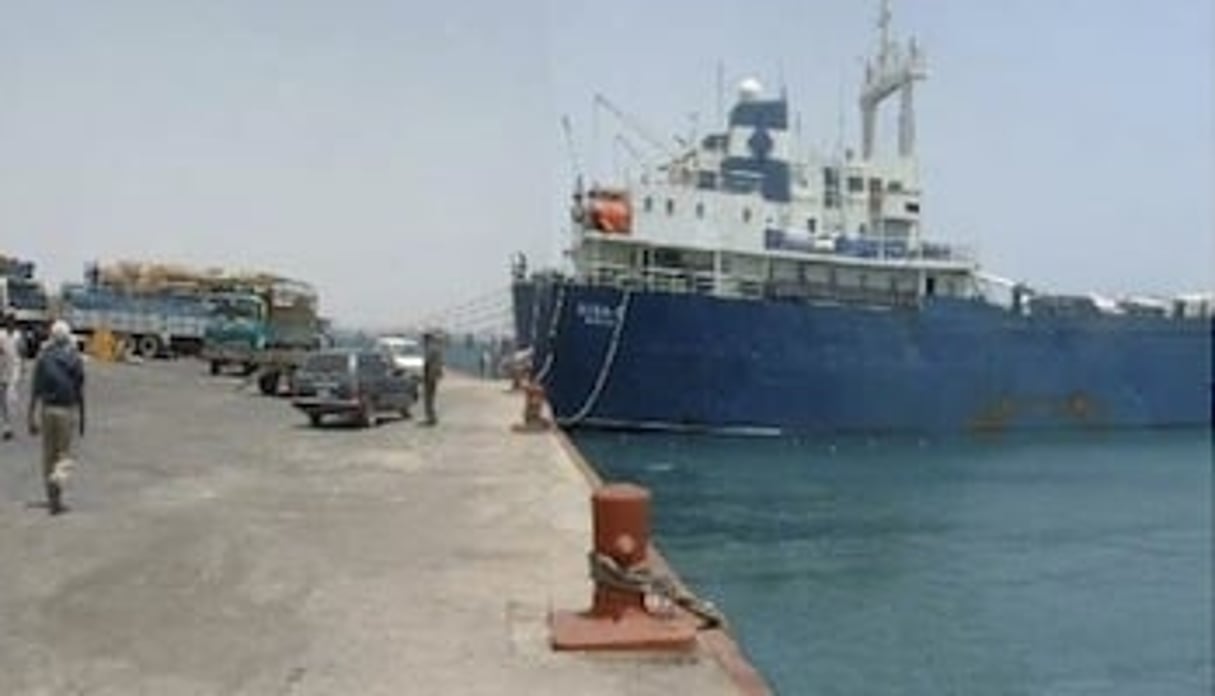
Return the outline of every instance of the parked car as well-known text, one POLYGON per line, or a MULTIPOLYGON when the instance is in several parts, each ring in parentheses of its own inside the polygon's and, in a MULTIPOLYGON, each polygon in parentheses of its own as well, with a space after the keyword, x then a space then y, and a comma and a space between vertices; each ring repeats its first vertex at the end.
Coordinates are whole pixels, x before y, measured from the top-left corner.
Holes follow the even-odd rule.
POLYGON ((395 366, 382 351, 348 350, 323 350, 309 356, 295 375, 293 406, 306 414, 313 426, 319 425, 326 416, 336 415, 354 419, 364 427, 376 424, 381 415, 390 414, 410 418, 410 409, 417 399, 418 379, 395 366))
POLYGON ((400 336, 384 336, 377 339, 376 343, 379 348, 390 356, 395 366, 409 374, 421 378, 424 370, 424 354, 422 348, 417 340, 400 336))

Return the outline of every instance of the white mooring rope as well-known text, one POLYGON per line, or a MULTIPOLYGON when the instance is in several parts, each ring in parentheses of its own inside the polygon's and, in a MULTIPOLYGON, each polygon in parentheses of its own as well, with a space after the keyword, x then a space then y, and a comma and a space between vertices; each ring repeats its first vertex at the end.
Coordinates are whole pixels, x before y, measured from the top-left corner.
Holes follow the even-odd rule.
POLYGON ((564 427, 578 424, 588 416, 597 403, 605 386, 617 354, 632 295, 629 291, 625 289, 617 312, 619 316, 594 385, 581 407, 571 416, 567 418, 557 418, 557 424, 564 427))
POLYGON ((566 284, 562 282, 557 285, 557 298, 554 304, 553 312, 550 318, 548 336, 548 349, 545 356, 544 362, 533 378, 534 382, 543 386, 552 368, 554 357, 553 347, 556 341, 560 318, 563 311, 566 293, 566 284))

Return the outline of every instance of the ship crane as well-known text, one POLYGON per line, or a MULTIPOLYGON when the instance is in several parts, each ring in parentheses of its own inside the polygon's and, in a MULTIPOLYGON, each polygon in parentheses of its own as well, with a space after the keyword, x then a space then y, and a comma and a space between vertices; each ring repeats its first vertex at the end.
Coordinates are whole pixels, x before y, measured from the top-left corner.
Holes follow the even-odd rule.
POLYGON ((561 121, 565 143, 573 175, 579 189, 581 189, 581 183, 583 179, 583 172, 580 159, 574 141, 571 122, 568 115, 563 115, 561 121))
POLYGON ((614 161, 618 173, 624 169, 620 165, 618 154, 621 150, 632 159, 634 163, 642 167, 646 165, 645 157, 632 142, 622 134, 618 134, 613 140, 614 150, 613 149, 614 161))
MULTIPOLYGON (((595 93, 594 102, 595 107, 602 107, 610 113, 622 124, 627 127, 657 150, 671 159, 676 160, 680 158, 681 154, 673 148, 671 143, 666 139, 658 136, 640 121, 617 106, 603 94, 595 93)), ((688 148, 688 143, 677 136, 674 144, 683 149, 688 148)))
POLYGON ((915 131, 913 97, 913 82, 927 78, 926 62, 914 38, 909 41, 907 50, 903 51, 890 37, 890 24, 891 14, 889 0, 883 0, 878 21, 880 43, 877 58, 867 61, 865 80, 859 101, 863 128, 862 152, 865 159, 872 158, 876 133, 877 110, 881 103, 896 92, 900 92, 900 104, 898 142, 898 149, 900 157, 911 157, 914 153, 915 131))

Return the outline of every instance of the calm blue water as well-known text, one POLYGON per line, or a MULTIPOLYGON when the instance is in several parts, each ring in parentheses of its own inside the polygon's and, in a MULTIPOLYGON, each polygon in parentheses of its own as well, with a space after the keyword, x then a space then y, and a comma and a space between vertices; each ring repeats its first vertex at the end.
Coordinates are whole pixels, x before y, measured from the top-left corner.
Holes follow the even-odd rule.
POLYGON ((1212 686, 1212 442, 1209 430, 1121 434, 1039 435, 945 442, 848 440, 835 443, 655 435, 579 434, 576 442, 608 480, 631 480, 650 487, 655 497, 654 524, 659 544, 686 581, 725 610, 746 651, 780 694, 1211 694, 1212 686))

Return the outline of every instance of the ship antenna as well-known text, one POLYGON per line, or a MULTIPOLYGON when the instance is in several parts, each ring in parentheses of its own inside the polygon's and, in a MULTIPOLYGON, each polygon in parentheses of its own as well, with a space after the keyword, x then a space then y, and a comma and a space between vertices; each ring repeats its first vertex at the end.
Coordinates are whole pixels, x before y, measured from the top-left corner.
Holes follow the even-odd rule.
POLYGON ((564 138, 571 167, 576 183, 577 189, 581 192, 583 177, 583 173, 576 146, 574 141, 572 124, 568 114, 563 114, 561 120, 564 138))
POLYGON ((597 104, 593 103, 591 117, 591 143, 588 167, 588 177, 592 186, 594 186, 595 178, 598 174, 599 166, 599 151, 601 144, 600 129, 600 116, 597 104))
POLYGON ((889 30, 891 15, 890 0, 882 0, 879 13, 878 22, 878 26, 880 34, 879 60, 883 61, 888 51, 890 44, 889 30))
POLYGON ((845 75, 841 74, 838 89, 837 113, 836 159, 842 162, 844 155, 844 145, 846 85, 847 79, 845 75))

